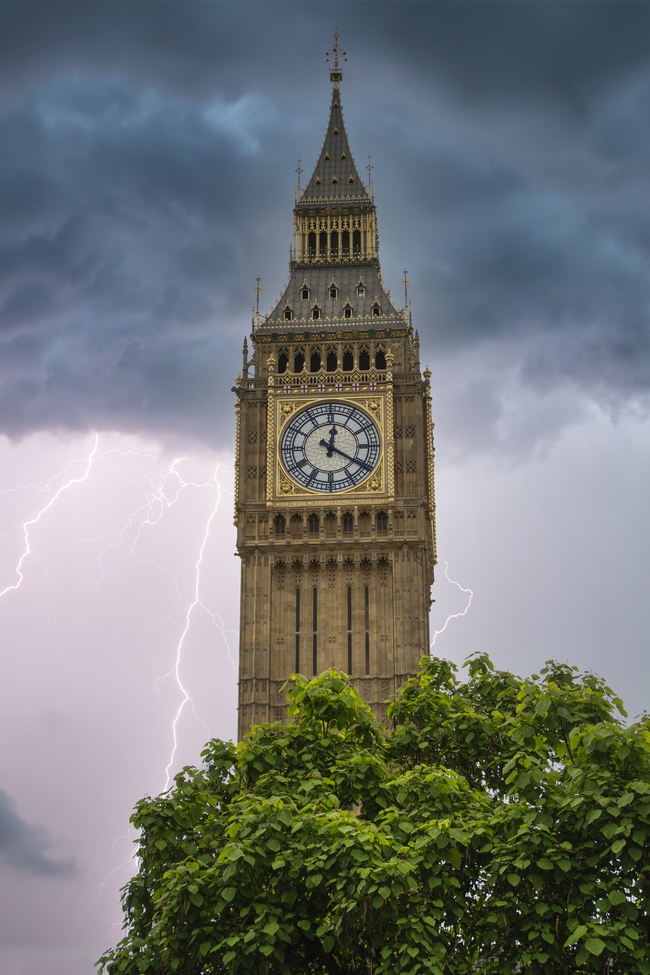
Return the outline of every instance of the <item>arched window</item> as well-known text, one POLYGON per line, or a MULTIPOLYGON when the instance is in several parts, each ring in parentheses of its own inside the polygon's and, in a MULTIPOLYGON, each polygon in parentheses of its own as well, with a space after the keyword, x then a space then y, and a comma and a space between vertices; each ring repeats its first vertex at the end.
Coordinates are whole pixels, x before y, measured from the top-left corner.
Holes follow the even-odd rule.
POLYGON ((294 372, 297 373, 302 372, 305 362, 305 356, 302 350, 297 350, 294 356, 294 372))
POLYGON ((388 530, 388 515, 384 512, 379 512, 376 517, 376 525, 378 533, 386 533, 388 530))
POLYGON ((349 231, 345 230, 347 231, 343 231, 341 236, 342 238, 341 244, 342 248, 342 255, 345 257, 349 257, 350 247, 350 238, 349 231))
POLYGON ((292 313, 291 308, 287 307, 284 312, 284 318, 287 322, 292 320, 292 313))
POLYGON ((289 360, 289 355, 285 352, 280 352, 278 359, 278 374, 284 373, 287 371, 289 360))
POLYGON ((319 320, 321 316, 320 309, 318 306, 314 306, 312 310, 312 319, 315 320, 319 320))
POLYGON ((338 366, 337 353, 335 349, 330 348, 327 352, 326 361, 326 368, 328 372, 335 372, 338 366))
POLYGON ((375 367, 379 370, 386 370, 386 359, 385 350, 381 349, 378 349, 375 354, 375 367))
POLYGON ((361 299, 365 298, 365 287, 362 283, 357 286, 357 297, 361 299))
POLYGON ((286 521, 284 516, 279 514, 274 518, 275 534, 277 536, 284 536, 286 532, 286 521))
POLYGON ((320 255, 324 257, 327 253, 327 232, 324 231, 320 233, 319 247, 320 255))
POLYGON ((339 236, 337 231, 332 231, 330 235, 330 256, 338 256, 338 250, 339 236))
POLYGON ((359 354, 359 370, 366 371, 370 369, 370 358, 369 349, 366 347, 361 347, 359 354))
POLYGON ((343 533, 348 534, 353 533, 354 529, 354 519, 352 513, 344 513, 342 521, 343 525, 343 533))
POLYGON ((314 373, 318 372, 321 368, 321 354, 319 350, 315 350, 311 352, 310 359, 310 372, 314 373))
POLYGON ((379 317, 381 312, 381 308, 379 304, 375 303, 372 307, 372 316, 375 317, 379 317))
POLYGON ((344 306, 344 318, 349 319, 351 318, 353 313, 352 308, 349 304, 349 303, 344 306))
POLYGON ((329 288, 329 298, 333 300, 337 298, 338 294, 338 290, 336 286, 337 285, 332 284, 329 288))
POLYGON ((314 257, 316 254, 316 234, 312 232, 308 236, 308 251, 309 257, 314 257))
POLYGON ((361 232, 358 230, 353 230, 353 251, 355 256, 359 256, 361 252, 361 232))
POLYGON ((301 299, 304 300, 308 300, 310 295, 310 290, 308 286, 307 285, 303 285, 301 291, 301 299))
POLYGON ((343 371, 352 371, 353 367, 353 353, 351 348, 345 348, 343 352, 343 356, 342 363, 343 371))

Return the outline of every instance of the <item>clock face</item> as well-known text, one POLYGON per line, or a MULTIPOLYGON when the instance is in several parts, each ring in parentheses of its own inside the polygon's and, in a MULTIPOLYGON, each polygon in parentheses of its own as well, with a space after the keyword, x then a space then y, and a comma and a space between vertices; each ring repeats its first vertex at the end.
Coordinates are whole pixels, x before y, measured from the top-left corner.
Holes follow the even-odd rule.
POLYGON ((301 411, 289 421, 281 441, 281 457, 286 470, 293 479, 307 489, 323 492, 338 492, 357 486, 374 471, 379 461, 381 445, 379 431, 376 424, 364 411, 350 404, 329 402, 316 404, 301 411))

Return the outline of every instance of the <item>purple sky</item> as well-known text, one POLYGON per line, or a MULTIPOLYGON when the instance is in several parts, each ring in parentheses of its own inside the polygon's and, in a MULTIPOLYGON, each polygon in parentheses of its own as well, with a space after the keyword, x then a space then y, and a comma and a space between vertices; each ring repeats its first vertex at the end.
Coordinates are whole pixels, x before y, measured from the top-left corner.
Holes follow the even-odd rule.
MULTIPOLYGON (((206 738, 235 733, 238 571, 232 525, 232 393, 258 272, 263 280, 262 308, 270 308, 286 280, 296 159, 309 174, 325 132, 330 92, 324 57, 336 22, 348 54, 342 91, 348 132, 360 171, 372 153, 384 280, 396 296, 408 266, 414 319, 433 378, 440 552, 450 579, 473 591, 472 606, 436 637, 436 651, 459 662, 472 651, 487 650, 497 664, 526 674, 553 656, 599 671, 626 700, 631 716, 650 706, 649 602, 650 498, 650 7, 646 4, 402 3, 372 3, 0 4, 0 587, 0 635, 4 658, 0 714, 0 975, 90 975, 95 957, 119 937, 119 889, 132 870, 129 813, 138 797, 164 789, 167 771, 195 761, 206 738)), ((446 579, 440 563, 431 632, 467 606, 468 594, 446 579)))

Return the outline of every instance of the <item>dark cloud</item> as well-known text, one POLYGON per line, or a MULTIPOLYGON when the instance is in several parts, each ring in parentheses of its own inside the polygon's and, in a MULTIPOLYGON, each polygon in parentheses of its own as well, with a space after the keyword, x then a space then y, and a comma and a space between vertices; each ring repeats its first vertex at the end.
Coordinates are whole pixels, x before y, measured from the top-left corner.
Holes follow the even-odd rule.
POLYGON ((427 356, 450 364, 478 349, 490 349, 490 371, 468 376, 468 397, 499 402, 500 370, 540 397, 568 385, 614 408, 646 400, 650 386, 650 178, 650 9, 641 4, 329 3, 292 3, 172 3, 162 4, 6 4, 0 7, 0 331, 0 427, 15 437, 34 428, 118 428, 230 442, 229 388, 237 372, 254 276, 264 274, 263 306, 270 307, 285 278, 291 231, 291 182, 297 154, 312 165, 325 128, 328 93, 322 56, 336 18, 351 56, 345 79, 346 117, 356 155, 373 151, 385 278, 395 288, 405 259, 410 269, 414 314, 427 356))
POLYGON ((77 865, 72 857, 61 859, 52 855, 53 842, 45 827, 28 824, 18 815, 14 803, 4 790, 0 789, 0 860, 18 871, 43 877, 69 878, 77 874, 77 865))

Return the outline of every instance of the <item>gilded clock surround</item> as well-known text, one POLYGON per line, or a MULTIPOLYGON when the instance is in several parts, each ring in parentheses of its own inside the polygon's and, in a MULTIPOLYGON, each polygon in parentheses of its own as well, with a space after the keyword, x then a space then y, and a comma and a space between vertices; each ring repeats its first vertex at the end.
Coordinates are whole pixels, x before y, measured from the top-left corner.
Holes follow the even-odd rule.
POLYGON ((294 211, 294 236, 288 285, 268 315, 254 314, 251 359, 245 340, 242 372, 236 383, 235 506, 237 550, 242 562, 239 697, 239 736, 256 723, 286 719, 287 705, 281 686, 296 669, 309 676, 330 667, 347 670, 365 700, 383 719, 386 699, 417 669, 418 661, 429 648, 429 614, 435 557, 434 453, 429 371, 420 372, 418 335, 412 328, 409 307, 397 308, 383 284, 379 264, 376 213, 371 191, 359 178, 343 124, 340 93, 341 72, 335 66, 328 131, 308 187, 299 189, 294 211), (334 401, 358 408, 375 422, 380 436, 380 455, 375 469, 354 487, 332 492, 314 490, 297 483, 283 465, 280 446, 286 425, 306 407, 334 401))

